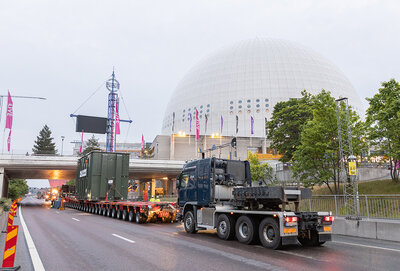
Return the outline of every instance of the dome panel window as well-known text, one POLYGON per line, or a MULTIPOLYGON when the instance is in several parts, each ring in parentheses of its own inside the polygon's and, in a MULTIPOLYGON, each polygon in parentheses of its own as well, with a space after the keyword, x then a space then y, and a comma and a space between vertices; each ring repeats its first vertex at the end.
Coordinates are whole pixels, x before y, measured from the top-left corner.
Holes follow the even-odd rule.
POLYGON ((186 121, 184 120, 186 119, 182 119, 182 122, 186 121))
POLYGON ((207 107, 210 107, 210 104, 207 104, 207 107))
POLYGON ((188 111, 191 111, 191 108, 189 108, 188 111))
POLYGON ((241 104, 242 102, 242 100, 239 100, 238 103, 241 104))
POLYGON ((250 115, 251 111, 252 110, 247 110, 247 114, 248 112, 250 115))
POLYGON ((184 108, 183 113, 185 113, 185 109, 184 108))
POLYGON ((260 106, 260 104, 257 104, 256 107, 259 108, 260 106))
POLYGON ((256 99, 257 104, 259 101, 260 103, 260 99, 256 99))
POLYGON ((203 105, 201 105, 200 108, 201 110, 203 107, 203 105))
POLYGON ((249 99, 248 98, 247 103, 250 103, 252 101, 249 99))
POLYGON ((251 108, 251 107, 250 103, 248 106, 247 104, 247 108, 251 108))
POLYGON ((231 106, 233 103, 233 101, 230 101, 231 106))
POLYGON ((239 105, 238 108, 241 109, 242 107, 242 105, 239 105))
POLYGON ((210 109, 207 109, 207 113, 210 112, 210 109))
POLYGON ((241 114, 243 112, 240 110, 239 109, 238 114, 241 114))
POLYGON ((260 113, 260 109, 257 109, 256 112, 259 113, 260 113))
POLYGON ((266 97, 265 102, 268 102, 270 100, 267 98, 266 97))
POLYGON ((202 115, 200 115, 200 118, 202 118, 202 115))
POLYGON ((201 110, 200 113, 201 114, 204 112, 201 110))
POLYGON ((266 109, 265 112, 268 113, 269 111, 269 109, 266 109))
POLYGON ((230 115, 234 114, 233 113, 233 111, 230 111, 230 115))
POLYGON ((234 107, 232 106, 230 106, 230 108, 232 111, 234 107))
POLYGON ((265 104, 265 107, 269 107, 269 104, 265 104))

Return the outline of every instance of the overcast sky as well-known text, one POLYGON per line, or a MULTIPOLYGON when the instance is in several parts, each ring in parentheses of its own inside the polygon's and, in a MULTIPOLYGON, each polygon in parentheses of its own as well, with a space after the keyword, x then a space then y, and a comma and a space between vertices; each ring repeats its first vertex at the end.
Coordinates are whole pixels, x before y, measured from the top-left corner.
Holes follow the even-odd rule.
MULTIPOLYGON (((52 131, 59 152, 61 148, 61 136, 65 136, 64 154, 72 154, 72 140, 80 140, 80 135, 76 133, 74 120, 69 117, 111 74, 114 65, 127 110, 121 105, 121 119, 132 117, 133 125, 122 124, 120 141, 140 142, 142 132, 147 142, 151 141, 160 132, 164 112, 168 101, 177 84, 187 71, 203 57, 222 47, 240 40, 258 37, 267 37, 287 39, 307 46, 334 62, 348 77, 362 99, 373 96, 381 82, 394 78, 400 81, 400 40, 399 36, 400 24, 400 1, 310 1, 223 0, 179 1, 136 1, 34 0, 0 1, 0 94, 25 95, 46 97, 47 101, 14 99, 14 114, 13 133, 11 146, 14 153, 30 152, 35 139, 44 124, 48 124, 52 131)), ((103 87, 76 113, 106 117, 108 91, 103 87)), ((0 125, 4 127, 5 112, 4 108, 0 125)), ((105 142, 105 136, 100 135, 100 140, 105 142)), ((1 135, 0 140, 4 141, 5 136, 1 135)))

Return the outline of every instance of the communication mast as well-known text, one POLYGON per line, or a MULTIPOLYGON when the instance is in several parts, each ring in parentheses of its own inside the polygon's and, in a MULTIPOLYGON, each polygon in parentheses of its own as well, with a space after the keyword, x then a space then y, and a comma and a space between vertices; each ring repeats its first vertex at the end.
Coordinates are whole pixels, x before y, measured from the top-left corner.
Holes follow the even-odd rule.
POLYGON ((360 212, 358 188, 358 182, 356 166, 356 158, 353 154, 351 126, 350 115, 349 111, 348 98, 341 98, 336 100, 336 108, 338 132, 340 165, 339 176, 339 184, 342 183, 343 185, 344 203, 345 205, 346 219, 360 220, 360 212))
POLYGON ((115 74, 113 69, 112 77, 106 82, 106 86, 107 88, 110 92, 108 98, 108 107, 107 126, 106 151, 109 152, 114 152, 115 150, 115 109, 117 105, 118 101, 118 95, 117 91, 119 90, 120 86, 119 82, 115 79, 115 74))

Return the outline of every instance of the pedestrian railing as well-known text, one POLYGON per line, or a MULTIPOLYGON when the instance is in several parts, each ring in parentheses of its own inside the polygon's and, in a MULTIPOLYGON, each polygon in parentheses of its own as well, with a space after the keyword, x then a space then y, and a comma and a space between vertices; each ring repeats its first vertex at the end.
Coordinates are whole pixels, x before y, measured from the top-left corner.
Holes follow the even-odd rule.
MULTIPOLYGON (((359 195, 358 200, 360 208, 360 217, 373 218, 400 219, 400 195, 359 195)), ((300 208, 301 211, 332 211, 333 215, 338 216, 346 216, 345 201, 343 195, 315 195, 310 199, 305 199, 301 201, 300 208)))

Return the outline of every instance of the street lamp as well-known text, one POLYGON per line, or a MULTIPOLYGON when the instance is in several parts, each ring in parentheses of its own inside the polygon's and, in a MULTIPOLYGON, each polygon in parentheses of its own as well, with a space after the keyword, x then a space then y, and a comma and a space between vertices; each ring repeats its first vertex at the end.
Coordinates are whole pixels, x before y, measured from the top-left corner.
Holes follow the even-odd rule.
POLYGON ((63 144, 65 137, 66 136, 61 136, 62 142, 61 155, 62 157, 63 153, 63 144))

